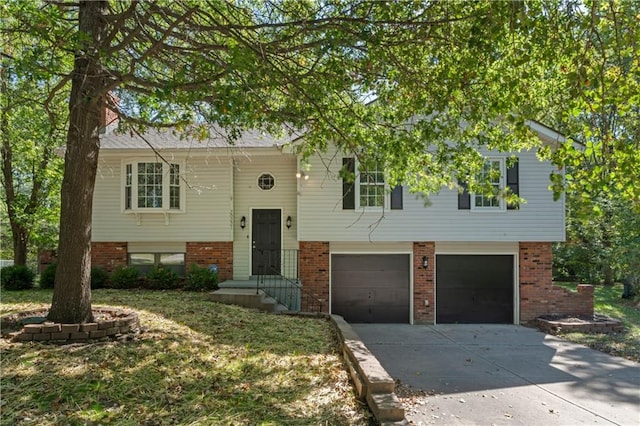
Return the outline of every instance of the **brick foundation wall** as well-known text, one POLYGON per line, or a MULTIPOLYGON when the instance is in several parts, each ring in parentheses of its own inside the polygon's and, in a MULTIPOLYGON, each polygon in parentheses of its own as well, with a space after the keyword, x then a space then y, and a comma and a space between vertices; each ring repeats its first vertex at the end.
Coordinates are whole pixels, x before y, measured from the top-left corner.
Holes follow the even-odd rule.
MULTIPOLYGON (((304 241, 299 242, 300 258, 300 276, 303 287, 303 294, 308 295, 316 299, 323 299, 322 311, 328 313, 329 309, 329 242, 304 241)), ((304 311, 312 311, 309 300, 303 296, 301 310, 304 311)))
POLYGON ((91 242, 91 257, 92 267, 98 266, 104 268, 106 271, 111 273, 121 266, 123 267, 127 266, 127 242, 91 242))
POLYGON ((520 294, 520 323, 533 322, 539 315, 593 315, 593 286, 580 285, 577 292, 572 292, 563 288, 552 286, 552 247, 550 242, 519 242, 519 272, 520 294))
POLYGON ((431 242, 413 242, 413 274, 414 278, 413 319, 416 324, 434 324, 434 315, 435 301, 434 294, 435 260, 434 256, 435 250, 435 243, 431 242), (425 255, 428 260, 428 266, 425 270, 423 266, 423 258, 425 255), (429 300, 429 306, 425 306, 425 300, 429 300))
POLYGON ((207 267, 212 264, 218 265, 218 281, 221 282, 227 280, 232 279, 233 275, 233 242, 229 241, 227 242, 187 242, 186 246, 185 265, 188 272, 190 264, 196 264, 201 267, 207 267))

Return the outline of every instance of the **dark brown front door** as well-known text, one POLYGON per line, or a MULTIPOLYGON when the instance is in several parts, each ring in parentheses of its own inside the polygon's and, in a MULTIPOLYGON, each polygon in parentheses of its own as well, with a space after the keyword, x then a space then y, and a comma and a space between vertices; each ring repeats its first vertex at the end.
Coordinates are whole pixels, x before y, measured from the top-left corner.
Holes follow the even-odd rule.
POLYGON ((332 313, 343 316, 346 321, 356 323, 409 323, 410 295, 410 256, 406 254, 333 254, 331 270, 332 288, 332 313))
POLYGON ((252 212, 252 275, 275 275, 280 274, 281 254, 281 210, 277 209, 254 209, 252 212))
POLYGON ((512 324, 514 320, 514 255, 436 255, 436 323, 501 323, 512 324))

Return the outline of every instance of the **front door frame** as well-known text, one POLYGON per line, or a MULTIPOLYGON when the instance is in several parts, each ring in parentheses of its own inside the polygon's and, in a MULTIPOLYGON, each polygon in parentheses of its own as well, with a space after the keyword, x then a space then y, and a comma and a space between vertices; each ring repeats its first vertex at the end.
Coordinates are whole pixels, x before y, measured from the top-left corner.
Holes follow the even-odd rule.
MULTIPOLYGON (((283 226, 284 226, 282 218, 283 212, 283 207, 251 207, 249 217, 250 217, 249 230, 249 264, 250 276, 255 276, 253 267, 254 265, 253 261, 254 235, 254 211, 263 210, 278 210, 280 213, 280 252, 283 248, 284 233, 283 226)), ((280 268, 282 268, 282 259, 280 259, 280 268)))

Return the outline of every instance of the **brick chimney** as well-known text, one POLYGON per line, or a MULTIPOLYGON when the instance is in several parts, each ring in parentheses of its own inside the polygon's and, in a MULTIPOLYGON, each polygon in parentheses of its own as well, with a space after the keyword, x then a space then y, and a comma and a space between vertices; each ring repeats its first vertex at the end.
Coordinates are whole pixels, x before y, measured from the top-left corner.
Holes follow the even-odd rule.
POLYGON ((112 110, 110 104, 117 106, 119 103, 119 98, 113 94, 114 93, 109 92, 106 97, 101 110, 100 122, 101 126, 101 133, 106 133, 112 130, 117 126, 119 119, 118 113, 112 110))

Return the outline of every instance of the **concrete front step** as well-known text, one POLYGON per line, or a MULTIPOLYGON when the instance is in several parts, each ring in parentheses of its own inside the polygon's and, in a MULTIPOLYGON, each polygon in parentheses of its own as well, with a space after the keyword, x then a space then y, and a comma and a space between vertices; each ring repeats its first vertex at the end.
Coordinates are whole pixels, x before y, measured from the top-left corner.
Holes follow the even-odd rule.
POLYGON ((209 294, 208 299, 212 301, 225 304, 229 304, 241 306, 249 308, 257 309, 268 312, 279 312, 286 311, 287 308, 277 303, 275 299, 269 297, 261 290, 256 291, 256 288, 222 288, 209 294))

